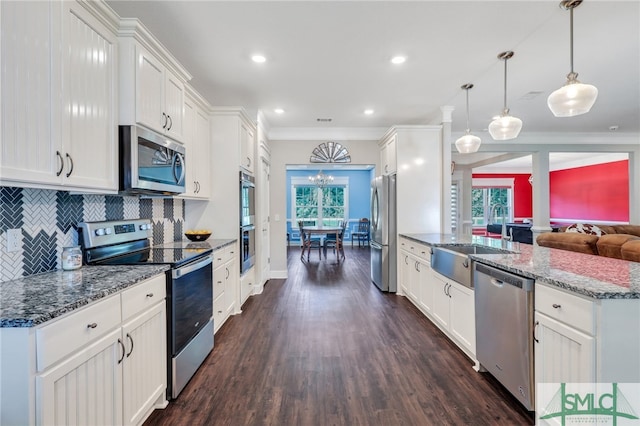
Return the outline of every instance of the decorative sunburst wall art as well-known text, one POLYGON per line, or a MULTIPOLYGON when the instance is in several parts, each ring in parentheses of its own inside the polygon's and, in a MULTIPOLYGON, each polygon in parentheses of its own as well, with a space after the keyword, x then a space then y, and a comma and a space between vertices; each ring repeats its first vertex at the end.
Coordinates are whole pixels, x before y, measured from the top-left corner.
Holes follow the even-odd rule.
POLYGON ((311 163, 351 163, 351 158, 347 149, 339 143, 330 141, 328 142, 322 143, 315 148, 314 149, 310 158, 311 163))

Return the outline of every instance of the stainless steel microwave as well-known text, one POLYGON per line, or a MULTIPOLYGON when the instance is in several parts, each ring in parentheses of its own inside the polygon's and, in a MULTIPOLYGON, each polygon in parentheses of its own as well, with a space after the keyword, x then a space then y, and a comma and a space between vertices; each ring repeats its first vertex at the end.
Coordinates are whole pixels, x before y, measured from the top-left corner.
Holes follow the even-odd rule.
POLYGON ((160 194, 171 195, 185 193, 186 154, 185 147, 178 142, 139 126, 125 125, 127 126, 119 126, 119 188, 121 193, 136 194, 160 194))

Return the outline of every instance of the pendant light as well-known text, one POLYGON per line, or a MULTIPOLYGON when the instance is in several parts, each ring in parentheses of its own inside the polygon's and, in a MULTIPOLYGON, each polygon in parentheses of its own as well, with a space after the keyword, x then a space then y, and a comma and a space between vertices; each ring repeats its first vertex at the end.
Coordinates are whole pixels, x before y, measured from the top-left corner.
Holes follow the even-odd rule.
POLYGON ((522 126, 522 120, 516 117, 509 115, 509 108, 507 108, 507 60, 514 56, 514 51, 507 51, 501 53, 497 56, 499 60, 504 60, 504 107, 501 115, 491 122, 488 128, 490 134, 494 140, 508 140, 516 138, 520 133, 522 126))
POLYGON ((573 9, 581 4, 583 0, 564 0, 560 2, 560 7, 570 11, 570 64, 571 68, 570 72, 567 76, 567 81, 565 85, 551 94, 548 98, 547 102, 550 109, 556 117, 570 117, 588 113, 596 100, 598 93, 597 88, 592 85, 580 83, 577 79, 578 74, 574 72, 573 65, 573 9))
POLYGON ((461 86, 466 92, 466 106, 467 126, 465 135, 456 140, 455 145, 459 153, 472 153, 477 152, 481 144, 481 140, 479 137, 475 136, 470 133, 469 116, 469 89, 474 88, 473 84, 469 83, 461 86))

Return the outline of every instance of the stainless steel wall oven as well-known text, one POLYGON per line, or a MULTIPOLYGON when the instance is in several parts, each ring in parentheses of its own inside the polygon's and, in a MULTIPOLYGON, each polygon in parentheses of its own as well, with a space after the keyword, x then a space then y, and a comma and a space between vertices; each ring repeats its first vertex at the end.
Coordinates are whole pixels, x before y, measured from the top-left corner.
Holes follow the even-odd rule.
POLYGON ((120 221, 88 222, 79 224, 80 239, 85 263, 95 265, 106 264, 115 265, 166 264, 172 268, 166 273, 167 343, 167 397, 172 400, 177 397, 214 346, 213 319, 213 287, 212 250, 207 243, 174 242, 150 247, 149 234, 151 227, 149 220, 141 219, 120 221), (195 243, 197 250, 192 248, 195 243))
POLYGON ((240 172, 240 232, 241 250, 240 273, 242 274, 251 269, 255 262, 255 185, 253 177, 243 172, 240 172))

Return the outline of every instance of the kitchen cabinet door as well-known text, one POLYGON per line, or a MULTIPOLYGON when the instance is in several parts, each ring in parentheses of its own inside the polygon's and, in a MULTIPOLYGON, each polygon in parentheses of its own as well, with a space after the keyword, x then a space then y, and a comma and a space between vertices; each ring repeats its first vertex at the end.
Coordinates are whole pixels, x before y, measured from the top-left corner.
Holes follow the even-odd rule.
POLYGON ((455 282, 451 282, 448 291, 450 295, 450 329, 451 333, 455 339, 473 354, 476 352, 475 335, 475 305, 474 290, 468 288, 455 282))
POLYGON ((438 276, 434 275, 433 284, 434 282, 433 304, 432 311, 433 317, 440 326, 448 330, 450 321, 450 298, 448 290, 449 288, 449 283, 445 282, 438 276))
POLYGON ((120 344, 121 329, 117 328, 67 359, 59 365, 36 377, 36 420, 38 424, 53 425, 74 424, 78 425, 97 424, 113 425, 122 423, 122 359, 125 355, 120 344))
POLYGON ((164 89, 164 104, 163 112, 168 116, 168 122, 164 129, 166 135, 178 141, 184 141, 184 109, 185 91, 184 84, 181 80, 166 69, 165 68, 164 89))
POLYGON ((536 383, 583 382, 596 382, 595 349, 595 338, 565 324, 535 311, 534 318, 535 327, 534 331, 535 341, 534 351, 536 383))
POLYGON ((164 67, 158 59, 139 45, 135 45, 136 59, 135 87, 136 93, 136 121, 158 132, 163 133, 168 123, 168 119, 164 107, 164 94, 165 82, 164 67))
POLYGON ((234 314, 236 310, 241 308, 236 306, 236 295, 239 290, 239 265, 235 245, 229 247, 229 251, 230 260, 225 265, 225 300, 226 316, 234 314))
POLYGON ((400 254, 399 268, 399 272, 400 286, 404 295, 410 298, 410 290, 409 292, 412 264, 410 260, 410 254, 405 251, 401 251, 400 254))
POLYGON ((195 162, 196 178, 198 185, 197 197, 203 199, 208 199, 211 194, 211 176, 210 172, 211 168, 211 150, 210 123, 208 115, 201 109, 197 107, 195 119, 195 156, 192 150, 191 159, 191 165, 195 162))
POLYGON ((137 425, 143 420, 153 407, 158 398, 162 398, 167 386, 166 361, 166 316, 164 299, 160 302, 122 325, 122 338, 126 349, 126 353, 123 361, 123 409, 125 425, 137 425))
POLYGON ((60 85, 53 82, 54 70, 60 68, 61 55, 52 55, 53 45, 59 42, 60 38, 52 38, 60 28, 54 28, 53 16, 59 6, 52 2, 12 2, 2 1, 0 5, 0 21, 2 30, 1 45, 1 124, 1 137, 0 174, 3 184, 7 181, 57 184, 61 182, 57 172, 63 165, 63 154, 59 152, 60 135, 54 132, 53 120, 60 117, 61 104, 56 106, 53 100, 59 98, 60 85))
POLYGON ((198 185, 196 168, 197 170, 197 158, 199 155, 197 151, 196 132, 196 103, 187 97, 185 100, 184 111, 184 139, 186 147, 186 160, 187 164, 185 181, 186 191, 183 195, 190 198, 197 198, 197 193, 198 185))
POLYGON ((110 190, 116 191, 118 187, 117 134, 116 110, 117 78, 117 37, 77 2, 63 2, 65 8, 63 31, 65 57, 63 67, 65 79, 62 136, 65 167, 62 174, 65 186, 110 190))
POLYGON ((434 292, 433 287, 434 287, 433 278, 430 262, 427 262, 423 260, 418 260, 419 278, 419 300, 420 308, 427 314, 431 316, 432 312, 434 292))
POLYGON ((255 166, 254 167, 255 149, 255 142, 254 131, 247 126, 244 122, 241 122, 240 125, 241 160, 241 167, 245 169, 249 173, 253 175, 255 166))

